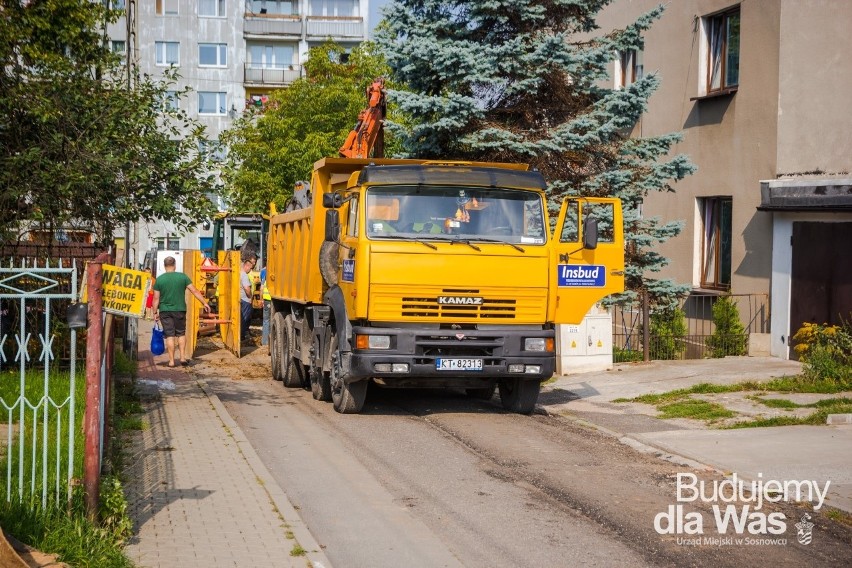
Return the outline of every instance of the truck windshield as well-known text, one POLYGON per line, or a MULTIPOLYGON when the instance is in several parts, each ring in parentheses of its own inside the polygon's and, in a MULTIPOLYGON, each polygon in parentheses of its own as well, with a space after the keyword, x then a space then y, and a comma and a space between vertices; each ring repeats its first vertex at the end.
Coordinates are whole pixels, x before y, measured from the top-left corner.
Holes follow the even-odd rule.
POLYGON ((543 200, 539 193, 525 190, 494 188, 473 188, 454 186, 376 186, 368 188, 366 195, 366 233, 368 237, 410 239, 444 238, 448 235, 464 235, 465 240, 481 238, 488 241, 536 245, 545 243, 543 200))

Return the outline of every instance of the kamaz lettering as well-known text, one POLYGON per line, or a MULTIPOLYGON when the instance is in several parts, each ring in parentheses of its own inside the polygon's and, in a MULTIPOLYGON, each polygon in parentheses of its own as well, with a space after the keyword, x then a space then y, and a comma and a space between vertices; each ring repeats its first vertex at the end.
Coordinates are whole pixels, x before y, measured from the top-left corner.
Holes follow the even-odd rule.
POLYGON ((439 304, 466 305, 483 305, 483 298, 479 297, 463 297, 443 296, 439 296, 437 300, 439 304))

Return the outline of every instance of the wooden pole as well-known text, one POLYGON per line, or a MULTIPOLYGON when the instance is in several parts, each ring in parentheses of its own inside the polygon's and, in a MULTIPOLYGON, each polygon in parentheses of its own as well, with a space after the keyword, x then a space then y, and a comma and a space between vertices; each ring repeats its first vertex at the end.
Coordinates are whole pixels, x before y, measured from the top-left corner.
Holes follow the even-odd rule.
POLYGON ((84 443, 84 500, 87 514, 92 521, 97 518, 99 499, 100 465, 100 380, 103 340, 102 313, 103 302, 102 297, 102 265, 110 259, 108 253, 103 253, 89 263, 87 274, 88 298, 88 326, 86 354, 86 403, 83 423, 84 443))

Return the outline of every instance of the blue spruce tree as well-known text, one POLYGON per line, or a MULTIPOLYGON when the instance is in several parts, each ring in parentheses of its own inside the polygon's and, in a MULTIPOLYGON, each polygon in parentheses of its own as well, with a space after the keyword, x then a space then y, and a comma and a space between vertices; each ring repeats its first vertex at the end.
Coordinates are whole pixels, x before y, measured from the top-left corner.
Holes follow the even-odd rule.
POLYGON ((662 6, 650 11, 628 27, 597 36, 596 14, 612 0, 395 0, 384 9, 385 21, 377 33, 377 41, 391 66, 396 82, 406 89, 389 92, 389 97, 409 120, 386 125, 402 140, 407 157, 527 162, 542 172, 549 185, 549 206, 557 208, 564 195, 619 196, 624 208, 627 271, 625 300, 635 299, 636 291, 647 290, 656 304, 669 304, 689 288, 667 279, 652 279, 647 273, 659 272, 668 261, 655 250, 658 244, 680 233, 683 223, 641 217, 641 204, 648 192, 674 192, 671 183, 690 174, 695 168, 685 155, 670 156, 671 146, 681 139, 678 133, 646 138, 629 138, 660 80, 655 74, 648 74, 623 89, 611 89, 608 69, 618 52, 643 49, 642 35, 663 12, 662 6))

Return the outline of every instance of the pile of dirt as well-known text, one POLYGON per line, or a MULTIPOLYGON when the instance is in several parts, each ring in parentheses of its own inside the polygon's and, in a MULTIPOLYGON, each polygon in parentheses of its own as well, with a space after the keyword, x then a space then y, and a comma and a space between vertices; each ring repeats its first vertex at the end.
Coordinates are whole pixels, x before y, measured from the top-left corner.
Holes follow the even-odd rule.
POLYGON ((269 352, 268 346, 262 346, 259 335, 252 334, 251 341, 241 345, 241 358, 237 357, 225 347, 220 338, 216 336, 199 338, 193 360, 192 371, 201 376, 222 376, 237 380, 266 380, 271 378, 271 372, 269 352))
POLYGON ((14 537, 0 529, 0 568, 71 568, 68 564, 57 561, 57 555, 44 553, 33 548, 19 541, 14 537))

